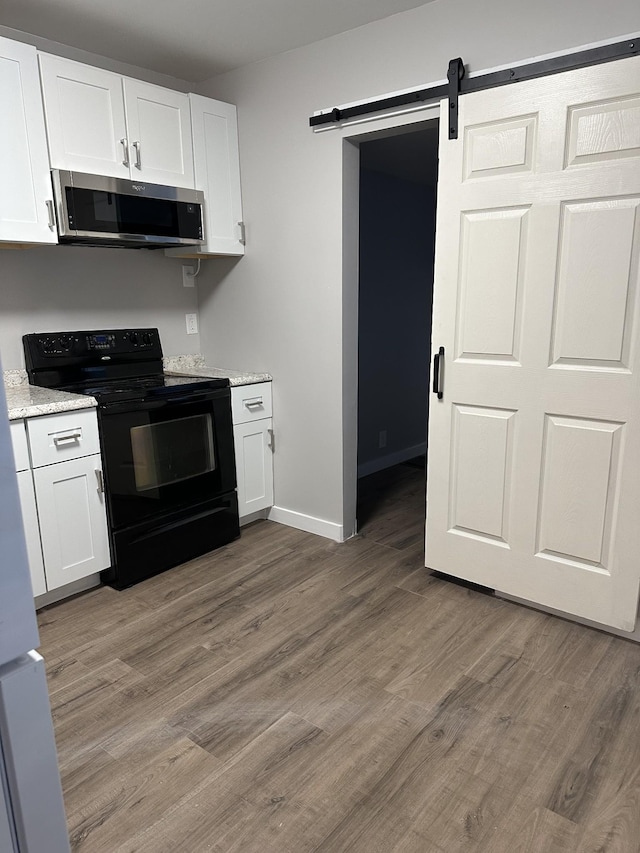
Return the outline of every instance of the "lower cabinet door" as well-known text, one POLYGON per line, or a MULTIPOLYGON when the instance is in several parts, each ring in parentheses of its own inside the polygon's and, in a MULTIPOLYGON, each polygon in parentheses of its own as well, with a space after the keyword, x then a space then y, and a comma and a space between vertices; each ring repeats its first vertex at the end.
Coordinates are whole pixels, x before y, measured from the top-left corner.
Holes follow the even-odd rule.
POLYGON ((272 419, 263 419, 256 421, 234 425, 234 437, 236 461, 239 513, 240 518, 273 505, 273 488, 272 439, 272 419))
POLYGON ((105 501, 101 485, 101 458, 98 454, 34 469, 34 478, 46 578, 48 590, 52 590, 107 568, 110 563, 105 501))
POLYGON ((43 594, 47 591, 45 579, 40 533, 35 498, 34 487, 31 470, 17 472, 17 477, 24 530, 25 534, 29 567, 34 597, 43 594))

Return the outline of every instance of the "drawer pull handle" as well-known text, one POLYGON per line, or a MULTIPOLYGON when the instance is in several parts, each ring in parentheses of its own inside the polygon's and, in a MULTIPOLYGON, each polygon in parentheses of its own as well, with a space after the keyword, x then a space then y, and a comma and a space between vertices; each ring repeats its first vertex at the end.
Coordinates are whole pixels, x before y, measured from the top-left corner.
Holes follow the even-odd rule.
POLYGON ((64 435, 53 435, 53 443, 57 446, 61 445, 65 445, 72 442, 79 441, 82 437, 82 433, 78 431, 64 435))
POLYGON ((262 398, 258 398, 250 400, 245 400, 244 405, 248 408, 257 408, 263 406, 263 402, 262 398))

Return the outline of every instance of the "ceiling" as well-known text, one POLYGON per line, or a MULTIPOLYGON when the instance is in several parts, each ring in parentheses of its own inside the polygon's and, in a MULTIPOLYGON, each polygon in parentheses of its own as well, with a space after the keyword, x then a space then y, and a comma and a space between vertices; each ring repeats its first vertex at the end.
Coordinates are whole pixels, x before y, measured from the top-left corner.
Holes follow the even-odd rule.
POLYGON ((101 55, 193 82, 199 82, 224 72, 426 4, 423 0, 186 0, 182 3, 177 0, 0 0, 2 25, 101 55))

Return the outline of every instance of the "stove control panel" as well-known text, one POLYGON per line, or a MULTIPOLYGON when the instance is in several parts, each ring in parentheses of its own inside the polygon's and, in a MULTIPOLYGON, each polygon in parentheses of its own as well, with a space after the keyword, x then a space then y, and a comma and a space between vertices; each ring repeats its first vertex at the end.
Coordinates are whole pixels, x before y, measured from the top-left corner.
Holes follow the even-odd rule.
POLYGON ((116 338, 115 334, 94 333, 86 336, 86 344, 87 350, 98 350, 103 351, 116 349, 116 338))
POLYGON ((130 329, 45 333, 25 336, 25 350, 30 352, 30 361, 33 367, 39 358, 75 359, 85 357, 108 356, 117 355, 123 357, 137 353, 148 358, 162 358, 158 329, 142 328, 144 329, 130 329))

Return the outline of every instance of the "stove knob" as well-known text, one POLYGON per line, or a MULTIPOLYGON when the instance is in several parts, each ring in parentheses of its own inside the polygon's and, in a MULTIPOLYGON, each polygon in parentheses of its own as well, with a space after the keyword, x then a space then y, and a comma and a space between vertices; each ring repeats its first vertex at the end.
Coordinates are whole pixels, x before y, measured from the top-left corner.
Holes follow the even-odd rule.
POLYGON ((49 338, 40 339, 40 344, 44 353, 49 353, 52 351, 54 345, 54 341, 49 338))
POLYGON ((65 335, 60 337, 59 342, 60 349, 64 352, 68 352, 71 350, 73 342, 73 337, 69 335, 65 335))
POLYGON ((139 341, 139 337, 137 333, 135 332, 130 332, 129 335, 129 342, 134 346, 138 346, 139 341))
POLYGON ((151 346, 153 341, 151 332, 144 332, 142 336, 142 340, 144 345, 147 346, 151 346))

